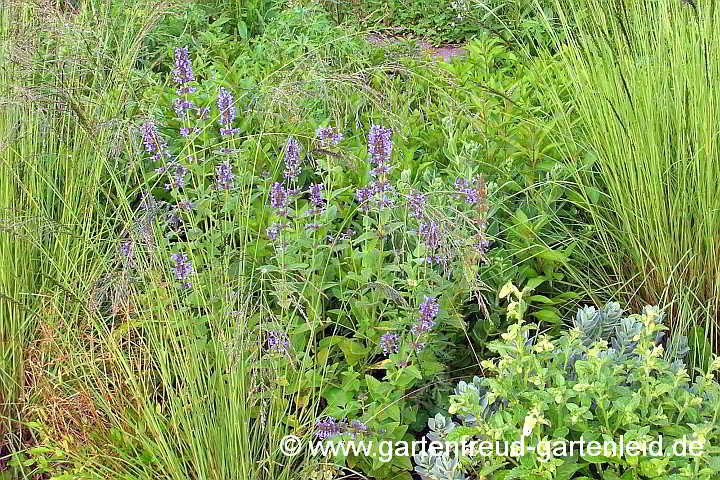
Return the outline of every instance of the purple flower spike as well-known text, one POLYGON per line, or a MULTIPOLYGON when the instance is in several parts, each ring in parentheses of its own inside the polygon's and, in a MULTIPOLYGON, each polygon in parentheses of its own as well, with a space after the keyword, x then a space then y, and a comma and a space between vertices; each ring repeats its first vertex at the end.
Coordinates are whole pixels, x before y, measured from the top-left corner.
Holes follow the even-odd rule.
POLYGON ((389 162, 390 162, 392 151, 392 129, 376 125, 372 125, 368 137, 368 151, 371 157, 370 159, 371 163, 380 167, 389 162))
POLYGON ((420 304, 419 309, 422 319, 432 320, 436 317, 439 312, 439 305, 437 299, 429 297, 424 297, 424 301, 420 304))
POLYGON ((222 126, 220 130, 221 135, 224 136, 236 133, 238 130, 231 127, 232 122, 235 120, 236 115, 236 111, 232 94, 224 88, 220 86, 219 94, 217 100, 217 105, 221 115, 219 122, 222 126))
POLYGON ((323 194, 324 188, 324 184, 312 184, 310 187, 310 201, 314 208, 309 210, 308 212, 310 215, 322 213, 325 208, 325 200, 323 194))
POLYGON ((173 102, 173 108, 175 112, 178 117, 184 117, 186 112, 194 108, 193 102, 185 99, 180 98, 176 98, 173 102))
POLYGON ((270 198, 270 203, 272 208, 278 210, 278 214, 281 216, 287 216, 287 209, 286 209, 289 196, 288 190, 279 182, 275 182, 271 187, 270 198))
POLYGON ((344 433, 347 431, 347 424, 332 417, 328 417, 324 420, 318 419, 315 425, 315 435, 318 439, 323 440, 335 437, 344 433))
POLYGON ((193 93, 196 89, 186 84, 195 80, 191 61, 189 57, 189 52, 187 47, 175 48, 175 69, 172 71, 173 79, 179 86, 177 90, 178 95, 193 93))
POLYGON ((299 156, 300 144, 293 137, 289 137, 286 145, 284 161, 285 161, 285 170, 284 175, 286 179, 293 180, 297 178, 300 173, 300 163, 299 156))
POLYGON ((398 338, 397 334, 387 333, 382 335, 380 339, 379 345, 383 350, 386 356, 392 353, 397 353, 399 350, 398 342, 398 338))
POLYGON ((143 142, 147 153, 154 153, 152 160, 159 160, 164 158, 168 158, 171 156, 167 148, 167 144, 163 142, 153 122, 151 121, 147 121, 142 125, 143 137, 143 142))
POLYGON ((425 217, 426 195, 419 192, 414 192, 408 195, 408 208, 410 212, 410 216, 414 218, 421 219, 425 217))
POLYGON ((233 188, 233 181, 235 176, 232 172, 232 168, 227 160, 226 162, 220 164, 215 167, 215 183, 214 188, 220 190, 229 190, 233 188))
POLYGON ((356 190, 355 198, 357 202, 361 204, 359 208, 360 211, 368 211, 371 207, 370 203, 369 203, 372 197, 373 193, 371 189, 367 187, 356 190))
POLYGON ((170 174, 169 183, 165 183, 165 190, 168 191, 175 189, 182 190, 186 184, 185 176, 189 171, 188 169, 176 162, 169 162, 166 166, 156 169, 157 173, 167 172, 170 174))
POLYGON ((484 186, 482 180, 476 176, 469 181, 464 178, 457 178, 454 185, 459 194, 464 197, 465 202, 469 204, 476 204, 480 203, 482 194, 484 190, 484 186))
POLYGON ((338 132, 335 128, 331 127, 319 127, 316 131, 316 137, 319 139, 322 146, 327 146, 331 144, 336 145, 341 142, 344 137, 342 133, 338 132))
POLYGON ((177 253, 171 255, 171 258, 175 264, 170 270, 175 274, 177 280, 184 281, 183 285, 187 288, 192 288, 192 283, 186 280, 191 276, 193 272, 193 268, 191 262, 186 254, 177 253))
POLYGON ((430 331, 435 324, 434 320, 439 311, 439 304, 435 298, 425 297, 423 302, 419 305, 420 316, 411 329, 411 334, 418 335, 430 331))
POLYGON ((267 347, 270 353, 287 353, 289 348, 289 341, 287 336, 284 332, 270 331, 268 332, 267 347))
POLYGON ((120 258, 121 263, 122 263, 124 268, 131 268, 135 266, 133 258, 134 254, 134 247, 133 242, 129 241, 123 241, 118 247, 118 251, 120 258))

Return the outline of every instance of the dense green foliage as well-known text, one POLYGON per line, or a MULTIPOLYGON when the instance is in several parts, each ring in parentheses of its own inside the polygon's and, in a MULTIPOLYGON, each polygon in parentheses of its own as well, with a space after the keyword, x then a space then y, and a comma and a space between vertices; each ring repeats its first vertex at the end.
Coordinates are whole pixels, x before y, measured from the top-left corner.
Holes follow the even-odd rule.
POLYGON ((566 457, 544 462, 536 455, 479 457, 386 455, 380 450, 317 458, 308 447, 324 440, 414 441, 426 437, 448 441, 467 436, 533 440, 666 437, 666 442, 687 435, 716 443, 717 363, 710 354, 717 317, 717 222, 720 200, 712 123, 717 62, 705 53, 720 26, 713 9, 636 2, 626 11, 591 0, 564 2, 236 1, 170 2, 95 0, 41 4, 17 0, 0 9, 0 179, 0 225, 0 479, 310 479, 356 478, 445 480, 465 478, 714 478, 717 452, 709 447, 700 457, 566 457), (463 43, 464 54, 446 63, 430 57, 410 39, 382 45, 368 41, 368 32, 420 38, 434 44, 463 43), (285 435, 295 435, 302 446, 297 456, 284 456, 279 448, 285 435), (638 309, 647 304, 665 304, 625 318, 616 302, 595 310, 611 299, 638 309))
POLYGON ((490 347, 499 357, 482 362, 488 375, 484 378, 475 377, 471 383, 460 382, 450 400, 449 413, 460 418, 460 426, 439 414, 430 424, 433 439, 447 442, 472 439, 489 442, 522 442, 516 445, 517 452, 529 447, 537 448, 525 454, 418 458, 419 470, 428 479, 467 478, 459 471, 471 471, 501 479, 506 478, 557 479, 574 477, 611 479, 622 478, 715 478, 720 469, 715 444, 720 433, 718 421, 718 398, 720 387, 712 375, 720 365, 715 361, 706 374, 690 379, 682 359, 688 350, 685 342, 670 343, 666 352, 662 345, 664 313, 655 307, 646 307, 642 314, 623 317, 619 304, 608 304, 601 312, 587 307, 578 311, 573 329, 557 338, 538 333, 537 325, 524 322, 521 304, 525 293, 510 285, 503 293, 513 296, 511 314, 518 320, 499 341, 493 342, 490 347), (643 442, 645 454, 619 453, 622 446, 643 442), (602 445, 600 452, 590 452, 589 441, 602 445), (569 443, 582 441, 587 451, 580 450, 578 442, 571 453, 569 443), (695 454, 679 455, 690 445, 695 445, 695 454))

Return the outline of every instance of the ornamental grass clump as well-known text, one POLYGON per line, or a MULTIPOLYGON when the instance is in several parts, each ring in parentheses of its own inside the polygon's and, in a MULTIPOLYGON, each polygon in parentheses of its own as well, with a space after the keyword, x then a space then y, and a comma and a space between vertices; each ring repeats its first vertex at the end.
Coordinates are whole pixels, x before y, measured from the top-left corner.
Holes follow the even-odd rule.
POLYGON ((552 90, 568 151, 576 151, 579 144, 587 153, 576 178, 580 193, 577 201, 593 222, 593 241, 588 244, 590 264, 598 266, 586 278, 599 289, 612 286, 636 305, 661 303, 671 307, 671 330, 700 335, 694 348, 701 351, 707 341, 718 351, 718 324, 720 317, 720 169, 717 124, 720 113, 720 93, 716 80, 720 75, 720 57, 714 54, 719 34, 720 11, 712 1, 685 2, 679 1, 610 3, 597 0, 584 0, 577 2, 555 2, 565 41, 558 54, 568 81, 557 90, 552 90), (567 105, 568 91, 573 107, 567 105))

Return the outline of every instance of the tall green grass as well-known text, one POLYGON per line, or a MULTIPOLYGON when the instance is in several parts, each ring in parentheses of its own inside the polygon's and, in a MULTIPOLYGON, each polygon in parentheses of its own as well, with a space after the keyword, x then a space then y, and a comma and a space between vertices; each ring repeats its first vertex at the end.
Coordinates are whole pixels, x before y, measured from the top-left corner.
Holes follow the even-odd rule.
MULTIPOLYGON (((593 283, 616 286, 637 304, 654 303, 670 306, 671 329, 681 333, 700 333, 717 349, 717 329, 720 301, 720 159, 718 145, 718 119, 720 115, 720 59, 714 52, 720 38, 720 14, 713 1, 697 1, 697 9, 683 1, 613 1, 583 0, 561 8, 566 44, 560 49, 574 109, 557 113, 564 116, 567 145, 581 143, 596 162, 581 171, 578 180, 587 212, 595 227, 593 283)), ((555 101, 560 99, 559 91, 554 89, 555 101)))
MULTIPOLYGON (((54 3, 22 2, 4 3, 0 16, 0 68, 0 176, 0 244, 2 251, 0 270, 0 445, 17 455, 38 444, 64 445, 66 458, 81 466, 76 478, 283 478, 293 471, 277 449, 286 426, 288 404, 276 405, 257 391, 262 382, 248 375, 253 349, 241 328, 223 343, 199 341, 193 312, 157 308, 168 296, 160 287, 146 294, 149 302, 138 306, 135 318, 144 319, 117 331, 90 307, 100 278, 119 299, 127 287, 122 277, 106 275, 112 271, 118 232, 127 225, 132 176, 121 178, 111 174, 130 145, 127 133, 137 87, 132 71, 144 36, 160 15, 162 5, 99 0, 79 4, 76 9, 64 10, 54 3), (263 407, 266 411, 265 422, 251 422, 250 415, 263 407)), ((36 478, 38 463, 12 466, 12 477, 36 478)), ((297 422, 308 421, 298 414, 297 422)))

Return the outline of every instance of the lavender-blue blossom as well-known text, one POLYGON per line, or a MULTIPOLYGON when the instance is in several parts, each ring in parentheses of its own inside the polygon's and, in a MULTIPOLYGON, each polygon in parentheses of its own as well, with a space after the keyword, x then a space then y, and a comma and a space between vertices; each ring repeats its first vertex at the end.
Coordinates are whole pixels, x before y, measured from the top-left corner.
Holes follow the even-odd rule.
POLYGON ((282 332, 273 331, 269 331, 268 334, 267 345, 267 349, 272 353, 287 353, 289 348, 289 341, 286 333, 282 332))
POLYGON ((186 84, 195 80, 192 67, 192 63, 189 57, 189 52, 187 47, 175 48, 175 69, 172 71, 173 79, 179 86, 177 90, 178 95, 193 93, 196 89, 186 84))
POLYGON ((379 345, 383 350, 386 355, 393 353, 397 353, 399 350, 398 339, 398 335, 393 333, 387 333, 382 335, 380 339, 379 345))
POLYGON ((220 131, 221 136, 225 136, 238 133, 239 129, 233 129, 231 126, 236 116, 236 111, 232 94, 226 89, 220 86, 217 102, 218 109, 220 112, 220 118, 219 122, 221 126, 220 131))
POLYGON ((296 179, 300 172, 300 161, 299 156, 300 144, 292 136, 289 137, 286 145, 284 158, 285 166, 285 170, 284 175, 286 179, 291 180, 296 179))
POLYGON ((420 192, 412 192, 407 196, 408 202, 408 208, 410 217, 420 219, 425 217, 426 199, 427 195, 420 192))
POLYGON ((344 137, 343 134, 338 131, 332 127, 318 127, 316 131, 316 136, 320 141, 321 145, 326 146, 330 144, 336 145, 341 142, 344 137))
POLYGON ((158 132, 153 122, 151 121, 146 121, 142 126, 143 136, 143 140, 146 152, 154 154, 152 158, 154 160, 160 160, 164 158, 168 158, 171 156, 167 148, 167 144, 162 141, 158 132))
POLYGON ((376 125, 372 125, 368 137, 368 151, 370 155, 370 161, 375 165, 382 166, 390 161, 392 152, 392 129, 376 125))
POLYGON ((435 318, 439 311, 439 304, 435 298, 425 297, 423 302, 419 305, 420 316, 416 321, 416 322, 411 329, 411 334, 418 335, 430 331, 435 324, 435 318))
POLYGON ((308 211, 309 214, 318 214, 324 211, 326 201, 323 195, 324 188, 324 184, 320 183, 321 184, 312 184, 310 187, 310 200, 311 204, 314 208, 308 211))
POLYGON ((177 280, 183 281, 183 285, 187 288, 192 288, 192 283, 187 279, 192 275, 193 271, 192 263, 191 262, 186 254, 179 253, 171 254, 171 258, 175 265, 170 269, 175 275, 177 280))
POLYGON ((279 215, 283 216, 287 216, 287 204, 289 197, 289 193, 287 189, 279 182, 272 183, 270 194, 270 203, 272 208, 277 210, 279 215))
POLYGON ((229 161, 225 161, 215 167, 215 179, 214 188, 218 190, 229 190, 233 188, 233 181, 235 177, 232 172, 232 168, 229 163, 229 161))
POLYGON ((480 178, 476 177, 468 181, 467 179, 460 177, 455 180, 454 185, 459 194, 463 197, 465 202, 469 204, 478 204, 481 200, 482 182, 480 178))
POLYGON ((124 268, 131 268, 135 265, 133 257, 134 257, 134 246, 132 241, 122 241, 118 247, 118 251, 121 262, 124 268))
POLYGON ((347 432, 347 424, 343 421, 339 421, 333 417, 327 417, 324 419, 317 419, 315 426, 315 435, 317 439, 324 440, 329 439, 347 432))
POLYGON ((269 239, 273 241, 277 239, 278 235, 286 228, 290 225, 286 223, 277 223, 273 222, 270 227, 267 228, 266 231, 269 239))
POLYGON ((193 102, 189 100, 181 98, 176 98, 173 102, 173 108, 175 112, 178 117, 184 117, 186 112, 193 108, 194 108, 193 102))

